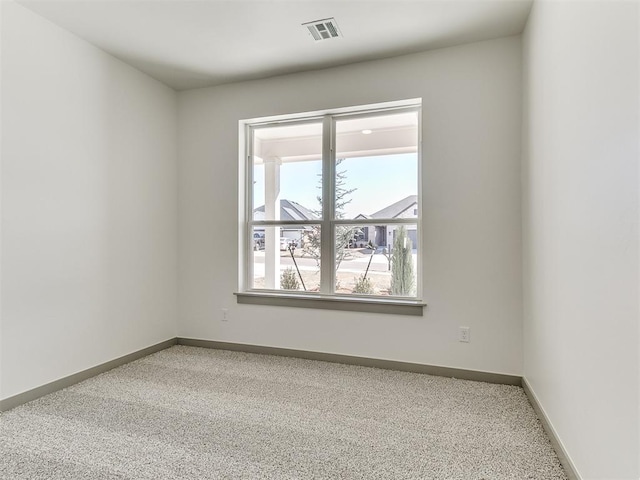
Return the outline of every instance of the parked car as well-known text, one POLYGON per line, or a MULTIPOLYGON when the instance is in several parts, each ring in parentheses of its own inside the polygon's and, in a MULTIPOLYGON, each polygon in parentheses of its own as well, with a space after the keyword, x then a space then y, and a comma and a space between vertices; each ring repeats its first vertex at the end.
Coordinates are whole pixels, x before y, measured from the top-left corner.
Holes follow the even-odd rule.
POLYGON ((253 235, 254 243, 254 249, 256 250, 260 250, 264 248, 265 241, 264 237, 264 233, 256 232, 255 231, 253 235))
POLYGON ((288 249, 290 245, 291 246, 295 248, 298 246, 298 242, 295 240, 290 238, 282 237, 280 239, 280 251, 284 251, 288 249))

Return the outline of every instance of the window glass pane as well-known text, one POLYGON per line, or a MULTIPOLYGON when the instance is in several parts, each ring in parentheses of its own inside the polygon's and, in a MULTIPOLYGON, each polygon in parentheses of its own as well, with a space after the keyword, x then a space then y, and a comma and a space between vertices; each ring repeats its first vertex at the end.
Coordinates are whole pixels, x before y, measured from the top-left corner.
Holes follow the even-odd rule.
POLYGON ((347 117, 336 120, 336 218, 354 219, 359 218, 417 218, 418 168, 417 154, 418 140, 418 119, 417 112, 388 113, 380 116, 353 118, 347 117))
POLYGON ((322 173, 322 123, 305 123, 292 125, 257 128, 253 130, 253 156, 252 160, 253 178, 253 220, 302 220, 317 219, 321 217, 322 173))
POLYGON ((308 291, 318 292, 320 288, 320 226, 298 226, 284 225, 279 227, 269 226, 254 226, 252 230, 253 241, 251 258, 253 269, 252 288, 257 289, 308 291))
POLYGON ((336 293, 347 294, 416 297, 418 256, 417 224, 406 225, 388 224, 380 223, 352 226, 336 226, 336 254, 338 261, 336 273, 336 293), (342 243, 343 249, 338 248, 342 243))

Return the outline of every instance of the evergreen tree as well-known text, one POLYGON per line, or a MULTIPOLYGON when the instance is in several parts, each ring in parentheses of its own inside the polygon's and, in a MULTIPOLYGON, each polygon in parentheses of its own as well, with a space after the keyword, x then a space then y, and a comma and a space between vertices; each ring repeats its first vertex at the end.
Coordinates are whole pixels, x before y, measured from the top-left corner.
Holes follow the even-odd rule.
POLYGON ((391 269, 392 273, 391 280, 391 294, 399 296, 411 296, 415 295, 415 282, 412 255, 412 243, 410 238, 408 238, 406 228, 401 225, 396 232, 396 237, 394 242, 394 246, 391 258, 391 269))
MULTIPOLYGON (((344 159, 336 159, 336 166, 335 197, 335 219, 343 219, 345 214, 344 209, 351 201, 350 195, 356 190, 355 188, 349 189, 345 187, 346 181, 346 171, 337 169, 344 159)), ((341 263, 349 254, 348 247, 349 243, 357 234, 359 230, 357 227, 353 227, 341 225, 336 225, 335 251, 336 257, 335 262, 336 272, 341 263)), ((312 226, 309 232, 306 236, 303 249, 304 253, 314 258, 319 266, 321 259, 321 249, 320 245, 321 237, 320 226, 312 226)), ((322 217, 322 211, 323 201, 321 196, 317 196, 319 210, 313 212, 319 217, 322 217)), ((320 179, 318 188, 322 191, 322 179, 320 179)))

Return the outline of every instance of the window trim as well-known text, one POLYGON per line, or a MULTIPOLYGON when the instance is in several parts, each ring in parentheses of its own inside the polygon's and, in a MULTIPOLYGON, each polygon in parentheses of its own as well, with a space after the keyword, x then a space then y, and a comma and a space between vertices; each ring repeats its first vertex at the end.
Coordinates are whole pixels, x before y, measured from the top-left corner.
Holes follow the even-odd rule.
POLYGON ((243 238, 238 244, 244 246, 239 256, 239 287, 236 296, 238 303, 291 306, 366 311, 387 312, 384 308, 380 311, 380 305, 389 305, 389 313, 416 315, 426 304, 422 302, 423 284, 423 247, 422 222, 424 214, 422 207, 422 105, 421 98, 403 101, 369 105, 317 112, 244 120, 239 125, 244 138, 240 141, 242 165, 239 176, 241 192, 244 204, 239 232, 243 238), (415 225, 418 231, 417 248, 420 253, 416 275, 416 297, 401 297, 397 296, 341 294, 333 292, 335 284, 335 227, 342 224, 347 225, 372 224, 371 219, 335 219, 335 198, 336 122, 346 118, 351 119, 373 117, 400 111, 417 113, 417 189, 418 217, 408 219, 384 219, 387 224, 415 225), (253 219, 253 130, 280 125, 299 125, 307 123, 318 123, 322 121, 322 185, 323 209, 321 218, 313 220, 265 220, 257 221, 253 219), (250 260, 253 246, 252 230, 256 226, 280 226, 285 225, 319 225, 321 232, 321 257, 330 261, 321 261, 320 268, 321 279, 320 292, 298 292, 252 288, 253 264, 250 260), (341 309, 340 304, 350 304, 341 309), (362 310, 353 306, 362 305, 362 310))
POLYGON ((234 293, 239 304, 294 307, 299 308, 309 308, 327 310, 355 311, 359 312, 419 316, 423 316, 423 309, 428 305, 420 300, 405 300, 400 297, 366 296, 349 295, 341 294, 330 295, 288 292, 261 289, 234 293))

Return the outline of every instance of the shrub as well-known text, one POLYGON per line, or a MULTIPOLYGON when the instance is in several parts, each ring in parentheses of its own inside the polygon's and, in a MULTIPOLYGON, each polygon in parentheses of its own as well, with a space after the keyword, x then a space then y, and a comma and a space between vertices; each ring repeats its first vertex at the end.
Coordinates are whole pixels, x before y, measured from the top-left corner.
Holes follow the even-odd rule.
POLYGON ((353 289, 353 293, 360 294, 374 294, 374 288, 372 280, 367 278, 360 274, 360 278, 355 279, 355 284, 353 289))
POLYGON ((300 286, 298 279, 297 274, 291 267, 289 267, 283 271, 281 275, 281 281, 280 283, 281 289, 288 290, 298 290, 300 286))

